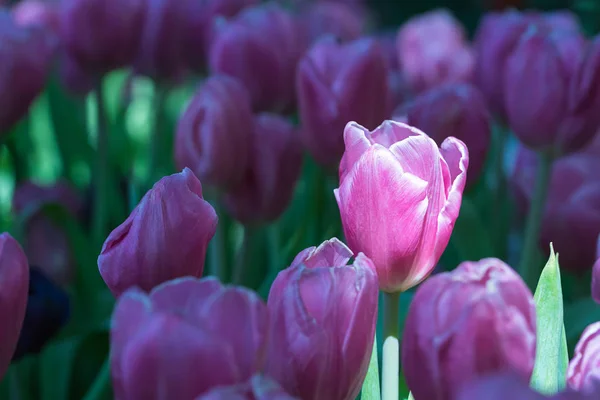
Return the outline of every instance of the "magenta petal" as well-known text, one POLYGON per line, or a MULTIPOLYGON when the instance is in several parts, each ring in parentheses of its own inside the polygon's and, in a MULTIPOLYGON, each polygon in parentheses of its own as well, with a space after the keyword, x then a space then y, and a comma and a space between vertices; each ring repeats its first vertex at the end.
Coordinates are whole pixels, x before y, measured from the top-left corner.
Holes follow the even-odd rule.
POLYGON ((393 144, 412 136, 426 136, 423 132, 402 122, 386 120, 371 133, 371 140, 387 148, 388 148, 393 144))
POLYGON ((339 178, 341 182, 347 173, 362 155, 373 143, 370 138, 371 134, 366 128, 355 122, 348 122, 345 128, 344 133, 345 152, 340 163, 339 172, 339 178))
POLYGON ((396 157, 406 173, 410 173, 425 181, 430 182, 431 179, 437 175, 436 167, 439 162, 439 155, 438 148, 435 142, 425 135, 422 136, 412 136, 391 145, 389 149, 396 157))
POLYGON ((316 248, 312 254, 304 260, 304 265, 309 268, 326 267, 340 267, 346 265, 353 255, 352 251, 343 243, 338 238, 333 238, 324 242, 316 248))
POLYGON ((160 311, 180 314, 189 317, 193 318, 197 308, 205 303, 210 297, 215 295, 224 290, 222 285, 215 277, 208 277, 201 280, 190 277, 186 277, 176 279, 163 283, 152 290, 150 297, 153 305, 156 311, 160 311))

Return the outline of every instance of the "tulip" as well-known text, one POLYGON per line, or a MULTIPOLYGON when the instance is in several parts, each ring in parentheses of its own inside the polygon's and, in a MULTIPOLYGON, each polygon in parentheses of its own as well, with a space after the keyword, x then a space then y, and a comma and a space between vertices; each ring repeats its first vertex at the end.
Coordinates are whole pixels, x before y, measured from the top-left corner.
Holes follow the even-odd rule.
POLYGON ((363 39, 346 44, 340 44, 331 37, 322 40, 313 46, 300 62, 297 75, 297 84, 299 111, 304 144, 316 161, 326 167, 337 167, 344 150, 342 131, 347 122, 353 120, 369 128, 373 129, 390 114, 390 96, 387 84, 388 80, 388 71, 383 51, 376 41, 371 39, 363 39))
POLYGON ((61 34, 62 40, 68 52, 83 69, 97 77, 102 75, 114 69, 125 67, 133 61, 138 49, 142 35, 146 1, 142 0, 63 0, 61 4, 61 34))
POLYGON ((440 400, 453 399, 466 383, 492 373, 511 371, 525 382, 529 382, 535 361, 536 339, 536 323, 535 306, 531 292, 516 272, 510 266, 497 259, 489 258, 474 262, 463 262, 453 271, 435 275, 425 282, 417 291, 409 307, 402 342, 402 364, 408 385, 416 399, 440 400))
POLYGON ((274 3, 268 3, 245 9, 233 19, 218 25, 210 50, 209 59, 210 70, 214 73, 223 73, 237 78, 248 88, 254 109, 258 111, 289 111, 295 98, 294 81, 296 65, 302 50, 302 40, 298 25, 292 15, 274 3))
POLYGON ((248 149, 250 156, 250 165, 246 169, 242 182, 237 186, 226 192, 224 199, 224 204, 232 216, 245 225, 276 220, 283 212, 291 201, 295 186, 301 172, 302 154, 295 128, 289 121, 282 117, 272 114, 261 114, 256 117, 251 131, 253 143, 248 149))
POLYGON ((373 263, 363 254, 358 254, 353 265, 346 265, 353 254, 344 244, 335 238, 323 243, 319 246, 306 249, 297 256, 290 267, 280 272, 272 285, 268 299, 268 306, 272 322, 273 334, 271 338, 266 373, 276 379, 288 393, 303 399, 326 400, 354 400, 358 394, 366 374, 373 344, 377 315, 378 288, 373 263))
MULTIPOLYGON (((173 81, 182 75, 184 67, 184 54, 183 39, 186 17, 186 2, 166 0, 147 0, 146 6, 145 20, 143 24, 143 30, 136 58, 134 62, 134 69, 138 73, 160 81, 173 81)), ((196 51, 190 49, 187 51, 196 51)))
POLYGON ((355 252, 364 252, 376 265, 381 290, 392 293, 409 289, 424 280, 432 271, 448 243, 460 208, 469 160, 467 148, 461 141, 452 137, 446 138, 440 147, 422 131, 400 122, 386 121, 372 132, 354 122, 348 123, 344 133, 346 148, 340 167, 340 188, 333 190, 339 207, 345 235, 350 248, 355 252))
POLYGON ((175 160, 178 168, 190 167, 203 182, 225 189, 233 187, 241 182, 249 162, 250 128, 253 124, 249 95, 243 86, 235 79, 222 75, 216 75, 208 78, 198 90, 182 115, 177 126, 175 142, 175 160))
POLYGON ((44 87, 56 45, 55 41, 40 29, 33 27, 22 27, 16 24, 8 12, 0 10, 0 60, 2 60, 2 68, 0 72, 0 93, 12 93, 13 95, 1 95, 0 100, 0 134, 6 133, 10 128, 26 115, 31 105, 44 87))
POLYGON ((600 390, 600 321, 587 326, 576 346, 573 357, 569 363, 567 374, 567 384, 572 389, 584 392, 591 393, 595 390, 600 390))
POLYGON ((217 219, 215 211, 210 204, 203 199, 201 183, 188 168, 179 173, 164 177, 156 183, 122 224, 113 230, 104 243, 98 262, 99 271, 110 290, 117 297, 128 288, 135 286, 147 291, 164 282, 176 278, 186 276, 201 277, 203 270, 207 246, 216 231, 217 219))
POLYGON ((58 12, 58 3, 56 2, 45 0, 24 0, 19 2, 12 7, 11 12, 16 23, 21 26, 42 26, 46 27, 53 33, 58 34, 60 27, 60 16, 58 12))
POLYGON ((17 241, 7 233, 1 233, 0 238, 0 313, 2 320, 0 327, 0 381, 4 375, 14 354, 25 317, 29 286, 29 270, 27 258, 17 241))
POLYGON ((547 24, 551 29, 556 30, 565 30, 575 32, 581 32, 581 28, 579 20, 576 14, 569 10, 557 10, 559 11, 547 12, 542 14, 543 23, 547 24))
POLYGON ((124 293, 118 301, 112 317, 110 363, 115 399, 193 399, 218 386, 232 385, 245 382, 261 368, 265 360, 268 328, 268 311, 266 306, 256 294, 244 288, 223 286, 214 278, 197 279, 191 278, 181 278, 158 285, 148 295, 134 288, 124 293))
POLYGON ((440 145, 448 137, 455 137, 463 141, 469 150, 470 155, 467 185, 472 185, 479 177, 483 169, 491 139, 491 121, 483 96, 474 86, 467 84, 448 84, 430 90, 417 97, 400 109, 399 115, 405 115, 407 123, 425 132, 440 145))
POLYGON ((348 4, 329 1, 324 2, 313 3, 308 6, 300 15, 301 26, 305 33, 306 46, 309 47, 320 38, 327 35, 333 35, 339 40, 344 42, 358 39, 364 31, 366 23, 364 15, 362 11, 348 4))
POLYGON ((472 79, 475 59, 473 52, 467 41, 464 29, 448 10, 438 9, 415 17, 403 25, 399 30, 397 36, 397 53, 402 72, 404 73, 413 91, 417 93, 444 83, 468 82, 472 79))
POLYGON ((598 237, 596 257, 597 259, 593 267, 592 274, 592 291, 591 289, 593 299, 600 305, 600 234, 598 237))
POLYGON ((22 222, 25 232, 26 239, 24 248, 30 263, 37 266, 54 282, 62 286, 68 285, 72 280, 75 263, 66 233, 43 213, 43 207, 52 204, 58 205, 64 208, 67 213, 76 218, 83 211, 83 205, 79 193, 67 183, 62 180, 51 186, 41 186, 31 182, 22 183, 16 187, 13 196, 13 211, 22 222))
POLYGON ((247 382, 240 384, 229 386, 218 387, 195 400, 293 400, 295 398, 285 393, 278 384, 271 379, 262 375, 255 375, 247 382))

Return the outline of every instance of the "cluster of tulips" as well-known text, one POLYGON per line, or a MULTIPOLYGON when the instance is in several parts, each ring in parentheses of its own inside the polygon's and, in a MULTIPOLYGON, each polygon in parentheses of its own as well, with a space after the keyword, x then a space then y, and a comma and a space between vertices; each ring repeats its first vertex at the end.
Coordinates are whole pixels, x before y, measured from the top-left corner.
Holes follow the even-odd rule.
POLYGON ((0 137, 9 161, 0 164, 11 176, 0 183, 11 188, 12 202, 0 216, 0 306, 0 398, 21 399, 213 400, 226 399, 415 400, 597 400, 600 394, 600 270, 600 37, 587 37, 574 13, 506 10, 483 15, 472 41, 451 11, 441 9, 415 16, 393 31, 378 30, 376 16, 361 1, 157 0, 24 0, 0 9, 0 137), (39 171, 49 169, 34 155, 41 150, 58 158, 57 172, 43 183, 39 171))

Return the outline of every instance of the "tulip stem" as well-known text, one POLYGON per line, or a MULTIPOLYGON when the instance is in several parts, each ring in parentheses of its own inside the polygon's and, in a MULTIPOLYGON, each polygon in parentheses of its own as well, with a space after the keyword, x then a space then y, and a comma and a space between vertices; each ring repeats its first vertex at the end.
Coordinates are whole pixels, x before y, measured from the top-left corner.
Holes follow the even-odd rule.
POLYGON ((496 184, 494 196, 494 210, 492 218, 494 218, 494 228, 492 233, 498 254, 501 259, 505 256, 506 250, 507 219, 505 212, 507 206, 506 187, 506 180, 504 174, 504 157, 507 139, 508 139, 508 131, 502 126, 495 130, 496 152, 494 162, 495 176, 496 184))
POLYGON ((551 176, 552 165, 554 158, 553 152, 538 152, 539 159, 536 174, 536 178, 534 192, 531 202, 525 228, 523 250, 520 262, 520 270, 524 280, 533 291, 540 277, 542 265, 537 263, 538 240, 551 176))
POLYGON ((107 125, 108 121, 104 104, 103 84, 102 79, 98 79, 94 92, 96 103, 97 134, 96 141, 97 145, 96 152, 95 189, 93 224, 93 231, 94 245, 99 246, 104 242, 108 213, 106 198, 106 193, 108 192, 109 166, 109 141, 107 125))
POLYGON ((150 139, 149 169, 148 176, 148 189, 151 188, 154 183, 160 176, 161 160, 161 153, 165 150, 162 144, 163 140, 162 133, 163 129, 164 109, 168 94, 168 89, 162 85, 156 85, 154 94, 153 105, 154 117, 150 139))
POLYGON ((209 273, 214 276, 215 276, 222 282, 227 282, 229 279, 226 251, 227 235, 227 230, 228 226, 226 218, 224 218, 224 212, 221 206, 219 196, 216 192, 213 198, 212 205, 219 219, 216 232, 209 244, 209 273))
POLYGON ((399 301, 400 293, 384 293, 384 335, 383 354, 382 377, 382 400, 397 400, 399 396, 399 301))
POLYGON ((110 398, 110 361, 109 357, 107 357, 101 367, 94 381, 87 392, 83 398, 83 400, 94 400, 110 398))
POLYGON ((374 335, 373 347, 368 370, 362 387, 361 394, 361 400, 381 400, 381 393, 379 377, 378 355, 377 346, 377 334, 374 335))

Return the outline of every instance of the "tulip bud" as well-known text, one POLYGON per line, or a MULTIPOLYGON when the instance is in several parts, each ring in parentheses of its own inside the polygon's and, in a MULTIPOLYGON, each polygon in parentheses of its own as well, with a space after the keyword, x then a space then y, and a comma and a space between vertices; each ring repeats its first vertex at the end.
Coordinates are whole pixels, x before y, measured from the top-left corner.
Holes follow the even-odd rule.
POLYGON ((569 31, 580 33, 581 32, 581 28, 579 20, 576 14, 569 10, 558 10, 551 12, 546 12, 542 14, 544 23, 554 30, 558 30, 569 31))
POLYGON ((143 28, 146 1, 142 0, 62 0, 61 5, 61 32, 62 40, 67 50, 83 68, 91 74, 98 76, 130 64, 134 59, 139 45, 143 28))
POLYGON ((377 269, 380 289, 387 292, 404 291, 418 284, 428 276, 435 266, 448 243, 460 208, 469 160, 467 148, 461 141, 452 137, 445 139, 440 147, 422 131, 400 122, 386 121, 372 132, 354 122, 348 123, 344 133, 346 148, 340 167, 340 187, 334 191, 340 211, 344 232, 350 248, 355 252, 363 252, 372 259, 377 269))
POLYGON ((246 9, 233 19, 218 25, 210 50, 209 63, 212 72, 223 73, 237 78, 248 88, 254 109, 260 111, 288 111, 295 100, 294 81, 296 65, 302 49, 302 41, 296 20, 286 11, 274 3, 267 3, 246 9))
POLYGON ((58 35, 60 28, 60 16, 58 10, 58 3, 56 2, 45 0, 23 0, 14 5, 11 10, 15 22, 20 26, 43 26, 53 33, 58 35))
POLYGON ((0 313, 2 320, 0 327, 0 381, 6 372, 16 348, 26 311, 29 286, 29 270, 27 258, 17 241, 7 233, 1 233, 0 238, 0 313))
POLYGON ((111 371, 116 399, 193 399, 206 393, 212 388, 246 382, 263 367, 266 352, 268 323, 268 311, 266 306, 256 294, 244 288, 223 286, 214 278, 197 279, 191 278, 181 278, 159 285, 148 295, 136 289, 130 289, 119 298, 113 314, 111 328, 111 371))
POLYGON ((224 198, 224 203, 233 217, 244 224, 251 224, 261 222, 274 221, 281 215, 291 201, 296 183, 301 173, 302 155, 296 130, 292 124, 284 118, 273 114, 261 114, 256 117, 252 129, 252 146, 248 148, 250 155, 250 164, 241 183, 227 192, 224 198))
POLYGON ((304 144, 316 161, 325 166, 336 167, 344 151, 342 132, 347 121, 354 120, 371 129, 390 115, 390 96, 388 88, 388 71, 383 51, 376 41, 369 39, 363 39, 346 44, 339 44, 330 37, 317 42, 299 63, 297 78, 297 86, 300 117, 304 144))
POLYGON ((195 400, 294 400, 295 398, 284 392, 282 388, 274 381, 269 378, 262 375, 255 375, 246 383, 229 386, 224 386, 216 388, 195 400))
POLYGON ((587 326, 576 346, 573 357, 569 363, 567 374, 567 383, 569 387, 575 390, 590 393, 597 389, 600 393, 600 321, 587 326))
POLYGON ((305 39, 306 47, 309 47, 322 36, 332 35, 341 41, 349 41, 357 39, 361 36, 365 29, 366 21, 362 10, 345 3, 326 1, 327 2, 311 3, 303 12, 300 16, 301 25, 305 35, 305 39))
MULTIPOLYGON (((187 2, 166 0, 148 0, 146 6, 145 19, 139 47, 134 64, 134 69, 138 73, 160 81, 173 81, 182 75, 184 67, 183 62, 183 37, 185 25, 186 11, 185 6, 187 2)), ((195 51, 194 48, 187 51, 195 51)))
POLYGON ((407 116, 407 124, 414 126, 428 134, 439 145, 448 137, 455 137, 464 142, 469 150, 469 167, 467 181, 467 185, 473 184, 479 177, 483 169, 491 139, 491 121, 483 96, 474 86, 467 84, 448 84, 430 90, 417 97, 412 101, 401 108, 399 114, 407 116))
POLYGON ((598 237, 596 257, 597 259, 593 267, 592 274, 592 288, 591 290, 593 299, 600 305, 600 234, 598 237))
POLYGON ((137 286, 147 291, 160 284, 171 279, 186 276, 200 277, 202 275, 207 247, 216 230, 217 218, 215 211, 210 204, 203 199, 201 183, 187 167, 182 172, 165 177, 158 181, 132 212, 125 222, 113 230, 104 243, 98 262, 100 273, 109 288, 116 297, 130 287, 137 286))
POLYGON ((535 306, 531 292, 516 272, 510 266, 497 259, 489 258, 474 262, 463 262, 454 271, 438 274, 427 280, 417 291, 410 305, 406 321, 402 344, 402 364, 408 385, 416 399, 441 400, 453 399, 466 384, 488 374, 507 371, 512 372, 528 383, 534 367, 536 344, 536 323, 535 306))
POLYGON ((13 211, 23 224, 26 238, 24 248, 30 263, 37 266, 54 282, 62 286, 68 285, 72 280, 75 263, 66 233, 50 219, 44 215, 42 208, 47 205, 54 204, 64 207, 66 211, 74 217, 78 216, 83 209, 83 205, 79 193, 66 182, 61 181, 51 186, 41 186, 31 182, 26 182, 17 186, 13 196, 13 211))
POLYGON ((475 59, 473 52, 467 41, 464 29, 449 11, 444 9, 438 9, 413 18, 400 27, 397 37, 397 50, 400 66, 414 92, 420 92, 444 83, 468 82, 472 79, 475 59))
POLYGON ((273 335, 270 340, 269 354, 266 371, 268 375, 276 379, 288 393, 303 399, 326 400, 334 399, 347 400, 355 399, 360 390, 368 368, 376 326, 378 293, 377 280, 372 263, 364 254, 358 254, 353 265, 346 265, 353 254, 344 244, 335 238, 321 244, 318 248, 309 248, 299 254, 290 267, 280 272, 272 285, 268 299, 268 306, 272 322, 273 335))
POLYGON ((225 189, 233 187, 241 182, 249 162, 250 132, 253 122, 249 96, 244 87, 233 78, 218 75, 207 78, 195 95, 179 120, 175 141, 175 160, 178 168, 190 167, 205 183, 225 189))

